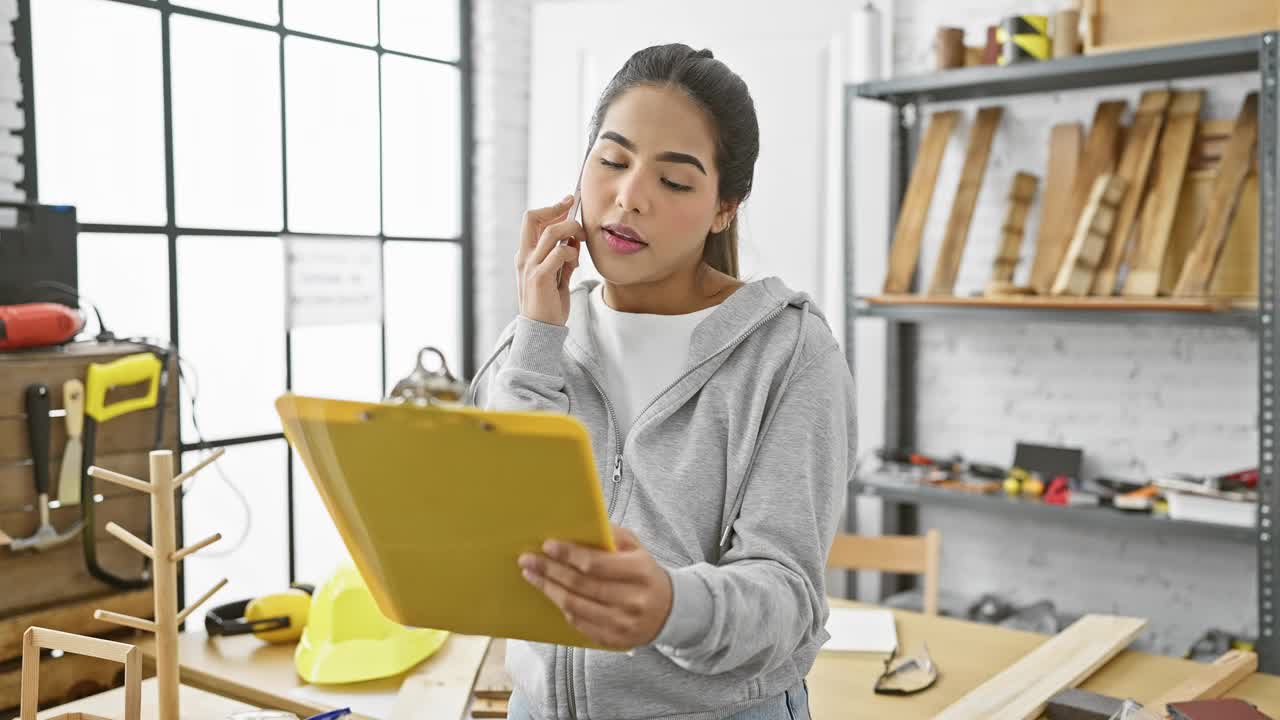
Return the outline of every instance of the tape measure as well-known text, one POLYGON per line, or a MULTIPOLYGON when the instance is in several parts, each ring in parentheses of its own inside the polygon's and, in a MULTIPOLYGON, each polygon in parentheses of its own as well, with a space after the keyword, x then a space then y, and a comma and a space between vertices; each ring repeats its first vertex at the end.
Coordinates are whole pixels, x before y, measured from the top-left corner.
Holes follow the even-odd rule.
POLYGON ((1019 15, 1006 18, 997 29, 997 40, 1001 47, 1001 53, 997 63, 1004 65, 1019 62, 1050 59, 1052 52, 1052 46, 1048 30, 1048 17, 1043 15, 1019 15))

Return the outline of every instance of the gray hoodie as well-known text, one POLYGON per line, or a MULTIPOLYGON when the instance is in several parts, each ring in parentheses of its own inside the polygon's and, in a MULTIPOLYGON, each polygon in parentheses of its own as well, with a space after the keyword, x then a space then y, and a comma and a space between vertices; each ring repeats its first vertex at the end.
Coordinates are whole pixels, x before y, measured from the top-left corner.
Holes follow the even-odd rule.
POLYGON ((827 636, 824 567, 856 456, 853 378, 838 345, 809 296, 791 291, 778 278, 766 278, 740 287, 695 328, 683 372, 638 415, 625 438, 617 436, 613 407, 604 393, 598 348, 591 333, 589 293, 595 282, 585 282, 573 289, 567 327, 517 317, 472 384, 476 404, 493 409, 554 411, 573 415, 588 427, 611 522, 629 528, 670 575, 674 591, 671 615, 654 643, 628 654, 516 641, 508 645, 507 666, 516 687, 539 719, 638 720, 643 718, 720 719, 784 692, 804 679, 827 636))

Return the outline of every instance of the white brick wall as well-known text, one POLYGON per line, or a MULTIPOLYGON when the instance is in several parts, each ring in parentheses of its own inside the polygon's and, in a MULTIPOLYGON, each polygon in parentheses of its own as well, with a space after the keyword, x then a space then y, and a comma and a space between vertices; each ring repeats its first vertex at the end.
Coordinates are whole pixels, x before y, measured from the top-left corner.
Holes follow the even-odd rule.
POLYGON ((474 217, 476 284, 476 325, 475 352, 479 362, 486 360, 500 332, 519 310, 515 295, 514 253, 525 205, 527 176, 531 0, 473 0, 474 96, 475 100, 474 217))

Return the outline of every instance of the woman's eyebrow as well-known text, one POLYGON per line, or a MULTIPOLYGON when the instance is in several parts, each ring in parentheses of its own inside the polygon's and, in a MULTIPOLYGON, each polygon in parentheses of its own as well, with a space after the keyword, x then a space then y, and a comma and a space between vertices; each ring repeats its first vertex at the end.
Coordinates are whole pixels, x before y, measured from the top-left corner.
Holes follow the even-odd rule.
MULTIPOLYGON (((661 162, 669 162, 691 164, 706 176, 706 171, 703 165, 697 158, 690 154, 671 151, 667 151, 658 155, 656 159, 661 162)), ((614 131, 606 131, 600 135, 600 139, 614 142, 631 152, 636 152, 636 145, 627 138, 614 131)))

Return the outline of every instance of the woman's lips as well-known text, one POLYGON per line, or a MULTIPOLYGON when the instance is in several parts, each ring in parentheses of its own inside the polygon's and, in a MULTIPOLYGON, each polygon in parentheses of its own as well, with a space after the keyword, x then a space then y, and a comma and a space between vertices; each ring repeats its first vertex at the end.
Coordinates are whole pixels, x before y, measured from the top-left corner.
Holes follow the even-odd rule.
POLYGON ((621 254, 631 254, 647 248, 647 244, 632 239, 624 236, 606 227, 603 230, 609 246, 613 250, 621 254))

